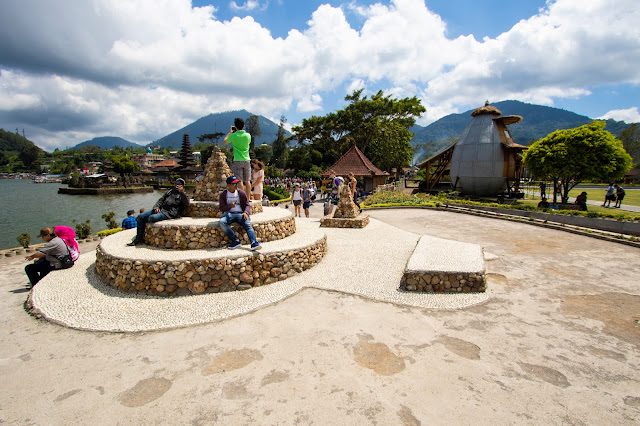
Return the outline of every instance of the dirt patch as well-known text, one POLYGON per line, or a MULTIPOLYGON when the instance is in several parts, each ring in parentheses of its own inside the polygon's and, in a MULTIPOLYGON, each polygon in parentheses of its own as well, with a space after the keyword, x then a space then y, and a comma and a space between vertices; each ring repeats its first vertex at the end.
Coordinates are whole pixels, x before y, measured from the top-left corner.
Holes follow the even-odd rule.
POLYGON ((413 414, 411 410, 407 406, 402 405, 400 410, 397 411, 397 415, 404 426, 418 426, 422 424, 413 414))
POLYGON ((289 378, 289 373, 285 371, 280 371, 272 370, 269 374, 262 379, 261 384, 261 388, 269 384, 283 382, 289 378))
POLYGON ((571 386, 567 379, 565 375, 554 369, 548 367, 537 365, 519 362, 518 364, 522 369, 525 373, 531 374, 539 379, 556 386, 565 388, 571 386))
POLYGON ((493 273, 487 273, 486 276, 486 280, 488 285, 501 285, 505 286, 509 284, 507 277, 501 274, 493 273))
POLYGON ((135 386, 125 391, 118 396, 118 401, 123 405, 127 407, 138 407, 143 406, 159 398, 168 391, 172 384, 170 380, 163 378, 155 378, 153 377, 139 381, 135 386))
POLYGON ((510 252, 518 254, 527 254, 538 253, 543 252, 543 253, 560 248, 562 244, 552 241, 546 241, 542 242, 539 240, 521 240, 514 241, 514 249, 510 252))
POLYGON ((202 374, 206 376, 207 375, 213 374, 225 371, 232 371, 243 367, 255 361, 262 360, 263 356, 259 351, 245 348, 238 350, 231 350, 215 357, 210 365, 203 369, 202 374))
POLYGON ((436 343, 440 343, 444 345, 448 350, 454 353, 459 356, 472 360, 480 360, 480 347, 474 344, 460 339, 442 335, 436 341, 436 343))
POLYGON ((571 295, 563 297, 562 312, 567 314, 594 319, 604 323, 603 332, 632 344, 640 346, 640 325, 638 322, 640 319, 640 296, 624 293, 605 293, 597 295, 571 295))
POLYGON ((354 348, 353 353, 355 361, 363 367, 371 369, 380 375, 393 375, 403 371, 405 367, 404 360, 393 353, 385 344, 372 342, 372 336, 366 335, 359 335, 359 342, 354 348))

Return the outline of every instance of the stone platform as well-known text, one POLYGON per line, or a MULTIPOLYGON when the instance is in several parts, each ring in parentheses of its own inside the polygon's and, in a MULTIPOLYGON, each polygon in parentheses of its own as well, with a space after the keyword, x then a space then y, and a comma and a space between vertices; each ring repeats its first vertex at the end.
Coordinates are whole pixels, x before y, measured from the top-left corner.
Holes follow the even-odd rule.
MULTIPOLYGON (((181 250, 194 249, 225 248, 230 242, 220 227, 218 218, 203 218, 183 217, 178 219, 162 221, 147 225, 144 240, 149 246, 167 249, 177 249, 181 250)), ((266 207, 263 212, 251 217, 251 222, 258 241, 263 242, 279 240, 293 235, 296 231, 294 215, 288 210, 272 207, 266 207)), ((250 243, 244 229, 235 222, 231 227, 244 245, 250 243)))
POLYGON ((334 217, 334 215, 329 215, 322 218, 321 217, 320 224, 321 227, 342 228, 362 228, 366 227, 369 223, 369 216, 364 213, 359 213, 356 217, 352 218, 344 218, 334 217))
POLYGON ((217 249, 198 249, 182 251, 167 250, 146 246, 130 247, 126 245, 134 236, 134 230, 120 232, 103 239, 96 251, 96 272, 104 283, 128 293, 136 293, 157 296, 177 296, 204 293, 214 293, 248 289, 280 281, 314 266, 324 257, 327 247, 325 233, 316 227, 305 226, 285 239, 260 243, 264 247, 258 251, 251 251, 247 245, 237 250, 217 249))
MULTIPOLYGON (((184 216, 199 218, 220 218, 222 214, 219 209, 219 202, 215 201, 206 201, 192 200, 187 208, 186 208, 184 216)), ((263 211, 263 207, 261 201, 250 201, 250 214, 252 216, 263 211)))
POLYGON ((485 265, 482 247, 478 245, 426 236, 422 236, 407 263, 401 282, 400 288, 409 291, 440 292, 485 292, 486 286, 485 265))

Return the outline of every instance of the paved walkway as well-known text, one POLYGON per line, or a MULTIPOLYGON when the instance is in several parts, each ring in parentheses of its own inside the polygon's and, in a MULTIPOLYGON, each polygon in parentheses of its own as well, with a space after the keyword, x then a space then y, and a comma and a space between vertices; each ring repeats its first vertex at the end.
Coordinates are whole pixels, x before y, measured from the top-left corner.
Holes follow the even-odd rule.
MULTIPOLYGON (((236 317, 194 327, 142 333, 109 333, 80 331, 33 319, 23 310, 25 280, 22 256, 0 260, 1 321, 0 332, 0 419, 7 423, 61 424, 65 423, 198 424, 481 424, 636 424, 640 414, 640 257, 636 248, 524 224, 426 209, 370 211, 373 218, 400 233, 411 233, 479 244, 494 257, 488 264, 490 298, 485 303, 458 310, 427 309, 377 301, 339 291, 307 288, 284 300, 236 317)), ((367 286, 378 287, 383 278, 371 277, 367 286)), ((367 249, 351 253, 356 258, 367 258, 367 249)), ((386 251, 391 262, 397 251, 391 246, 386 251)), ((347 269, 335 272, 347 276, 360 272, 347 269)), ((371 247, 385 242, 373 239, 371 247)))

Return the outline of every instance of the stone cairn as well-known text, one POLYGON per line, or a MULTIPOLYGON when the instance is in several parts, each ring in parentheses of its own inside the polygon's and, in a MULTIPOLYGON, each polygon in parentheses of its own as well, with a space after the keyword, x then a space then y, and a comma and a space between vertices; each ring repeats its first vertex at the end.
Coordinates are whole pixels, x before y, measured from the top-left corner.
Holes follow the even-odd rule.
POLYGON ((341 186, 339 202, 332 215, 325 216, 321 220, 320 227, 353 228, 362 228, 368 225, 369 221, 369 215, 362 213, 360 213, 352 198, 351 192, 349 186, 345 184, 341 186))
MULTIPOLYGON (((215 145, 211 156, 208 160, 200 179, 196 184, 193 200, 188 208, 186 209, 185 216, 192 217, 204 217, 219 218, 222 214, 219 210, 218 200, 219 194, 227 188, 226 179, 233 174, 226 162, 226 155, 215 145)), ((251 201, 251 213, 252 215, 263 211, 261 202, 257 201, 251 201)))

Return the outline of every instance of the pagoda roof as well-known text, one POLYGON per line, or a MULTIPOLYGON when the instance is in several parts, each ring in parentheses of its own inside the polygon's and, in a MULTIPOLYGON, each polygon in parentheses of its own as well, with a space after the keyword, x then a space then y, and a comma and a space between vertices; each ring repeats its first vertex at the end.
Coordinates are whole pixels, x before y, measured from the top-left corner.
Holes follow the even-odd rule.
POLYGON ((356 176, 388 176, 389 174, 376 167, 354 144, 347 152, 330 167, 321 173, 322 176, 329 176, 333 170, 336 175, 341 175, 345 176, 352 172, 356 176))

